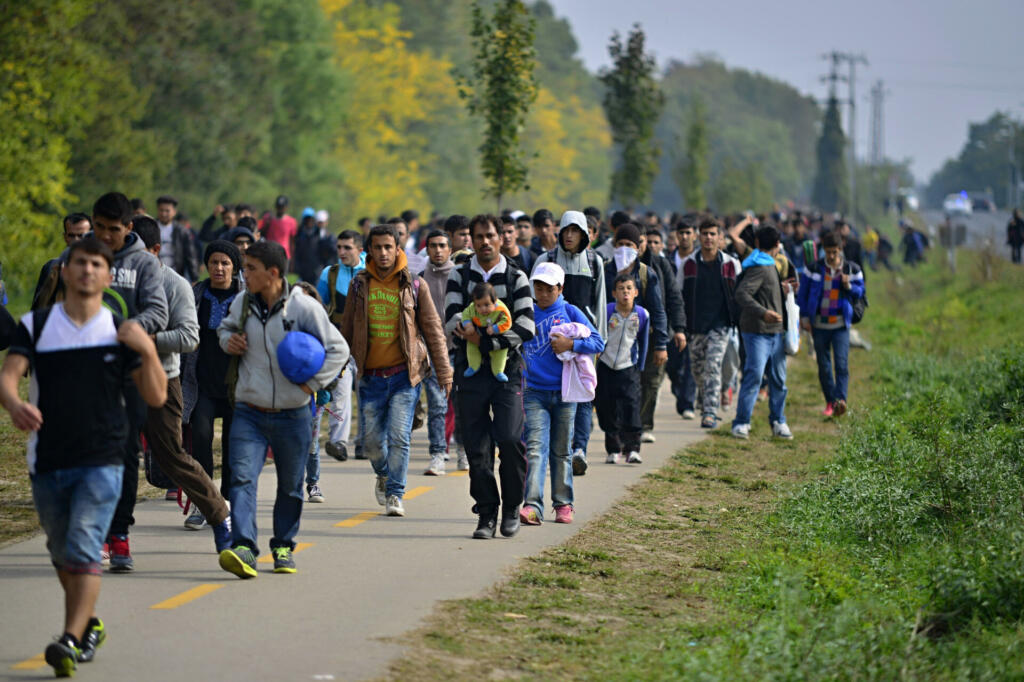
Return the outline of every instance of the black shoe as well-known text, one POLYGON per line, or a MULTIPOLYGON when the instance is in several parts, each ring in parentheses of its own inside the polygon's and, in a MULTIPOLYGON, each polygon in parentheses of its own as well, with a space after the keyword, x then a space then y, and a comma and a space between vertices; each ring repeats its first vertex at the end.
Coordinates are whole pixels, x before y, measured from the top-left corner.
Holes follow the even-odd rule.
POLYGON ((94 658, 96 651, 104 642, 106 638, 105 628, 103 622, 97 618, 91 618, 80 643, 79 652, 77 660, 82 663, 91 662, 94 658))
POLYGON ((519 506, 511 510, 504 510, 502 516, 500 531, 504 537, 513 537, 520 529, 519 506))
POLYGON ((348 457, 347 447, 344 442, 328 442, 325 448, 327 454, 338 461, 347 461, 348 457))
POLYGON ((472 536, 475 539, 489 539, 494 538, 496 532, 497 522, 497 512, 481 513, 480 515, 477 527, 472 536))
POLYGON ((72 677, 77 667, 77 662, 80 651, 73 638, 69 634, 64 634, 57 640, 49 644, 45 650, 44 656, 45 660, 54 670, 55 676, 59 678, 72 677))

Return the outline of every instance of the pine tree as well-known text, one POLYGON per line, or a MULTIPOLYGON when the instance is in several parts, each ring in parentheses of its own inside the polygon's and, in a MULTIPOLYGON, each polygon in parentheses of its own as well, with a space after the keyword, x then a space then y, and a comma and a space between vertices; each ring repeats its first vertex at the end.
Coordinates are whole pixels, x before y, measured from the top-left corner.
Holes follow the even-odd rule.
POLYGON ((692 110, 692 119, 687 133, 685 165, 682 189, 685 208, 691 211, 702 211, 707 205, 706 188, 710 175, 709 161, 710 147, 705 108, 701 99, 695 98, 692 110))
POLYGON ((817 207, 824 211, 845 211, 848 206, 848 185, 845 153, 846 139, 841 126, 838 102, 834 96, 828 102, 821 135, 817 145, 817 158, 818 166, 811 199, 817 207))
POLYGON ((598 77, 606 88, 603 103, 612 132, 613 140, 621 156, 612 177, 610 197, 628 208, 647 199, 659 168, 660 149, 654 143, 655 126, 664 107, 665 98, 655 77, 656 63, 653 57, 644 52, 645 34, 636 23, 624 46, 618 32, 613 33, 609 46, 609 52, 614 64, 613 69, 604 69, 598 77))

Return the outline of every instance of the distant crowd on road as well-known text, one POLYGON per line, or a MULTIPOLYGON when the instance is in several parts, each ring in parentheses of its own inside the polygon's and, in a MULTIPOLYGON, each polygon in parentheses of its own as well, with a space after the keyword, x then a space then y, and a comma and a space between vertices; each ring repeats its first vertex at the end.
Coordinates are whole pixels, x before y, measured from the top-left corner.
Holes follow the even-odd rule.
MULTIPOLYGON (((867 307, 864 267, 891 266, 892 244, 869 226, 860 234, 843 218, 806 212, 717 216, 709 212, 639 216, 596 209, 437 216, 422 223, 415 209, 331 233, 329 213, 309 207, 295 220, 284 195, 259 219, 249 205, 219 206, 197 231, 181 220, 174 196, 160 196, 152 217, 140 200, 112 192, 62 221, 66 249, 42 267, 31 310, 8 331, 10 350, 0 373, 0 400, 17 427, 30 432, 27 459, 37 511, 68 603, 64 633, 46 649, 46 659, 60 676, 91 659, 107 634, 94 609, 104 563, 115 574, 135 569, 129 543, 142 453, 148 480, 193 508, 184 523, 189 530, 212 529, 220 567, 243 579, 258 576, 257 485, 266 459, 271 456, 278 475, 269 548, 275 573, 295 573, 294 552, 304 503, 322 503, 320 429, 326 411, 325 453, 335 460, 369 459, 374 497, 387 516, 404 517, 412 431, 426 424, 430 459, 425 476, 445 476, 450 459, 469 474, 476 538, 513 537, 523 525, 540 525, 549 511, 544 490, 550 472, 550 510, 556 523, 572 523, 576 501, 572 479, 587 474, 594 412, 604 434, 605 463, 640 465, 643 444, 655 442, 655 413, 660 387, 668 376, 678 415, 713 430, 734 401, 733 437, 749 439, 755 402, 767 398, 772 437, 793 439, 785 414, 787 357, 809 336, 818 365, 826 417, 847 411, 850 335, 867 307), (214 484, 214 423, 222 420, 221 485, 214 484), (18 381, 27 371, 32 379, 28 401, 18 396, 18 381)), ((904 236, 904 249, 925 246, 904 236)))

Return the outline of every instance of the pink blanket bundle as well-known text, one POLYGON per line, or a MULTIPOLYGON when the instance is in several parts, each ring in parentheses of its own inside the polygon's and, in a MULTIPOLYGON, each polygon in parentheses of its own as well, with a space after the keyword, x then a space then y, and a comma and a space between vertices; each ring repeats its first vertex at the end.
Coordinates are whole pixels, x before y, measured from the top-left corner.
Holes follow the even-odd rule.
MULTIPOLYGON (((589 355, 567 351, 556 355, 563 363, 561 394, 563 402, 582 403, 594 401, 597 381, 596 371, 592 359, 589 355)), ((557 334, 571 339, 586 338, 592 333, 586 325, 578 323, 565 323, 554 327, 549 331, 549 336, 557 334)))

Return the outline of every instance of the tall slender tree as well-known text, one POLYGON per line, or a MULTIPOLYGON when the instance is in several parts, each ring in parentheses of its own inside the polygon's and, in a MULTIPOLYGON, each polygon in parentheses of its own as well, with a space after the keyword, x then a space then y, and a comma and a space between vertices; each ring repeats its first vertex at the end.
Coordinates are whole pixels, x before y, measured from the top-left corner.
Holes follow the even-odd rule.
POLYGON ((485 193, 495 198, 499 213, 503 196, 521 189, 528 189, 528 171, 526 155, 520 145, 520 135, 531 107, 537 96, 537 85, 534 75, 536 56, 534 45, 535 21, 522 0, 498 0, 491 17, 487 18, 479 0, 473 3, 471 33, 474 51, 471 77, 460 79, 459 94, 465 99, 469 113, 482 119, 484 126, 484 139, 480 147, 482 173, 490 184, 485 193))
POLYGON ((707 205, 706 187, 710 177, 710 146, 705 105, 700 97, 694 99, 690 124, 687 131, 685 154, 681 177, 681 188, 685 206, 688 210, 695 211, 703 210, 707 205))
POLYGON ((644 51, 645 35, 638 23, 634 25, 624 46, 618 31, 613 34, 609 46, 613 67, 601 71, 599 78, 605 87, 603 104, 620 158, 613 173, 610 193, 613 201, 618 201, 628 208, 643 202, 649 197, 652 185, 659 169, 660 150, 654 143, 655 126, 664 107, 665 97, 656 78, 656 63, 653 57, 644 51))
POLYGON ((835 97, 831 97, 828 102, 821 135, 817 144, 817 172, 812 193, 812 200, 817 207, 825 211, 845 211, 848 206, 848 189, 846 160, 844 154, 846 139, 841 124, 838 102, 835 97))

